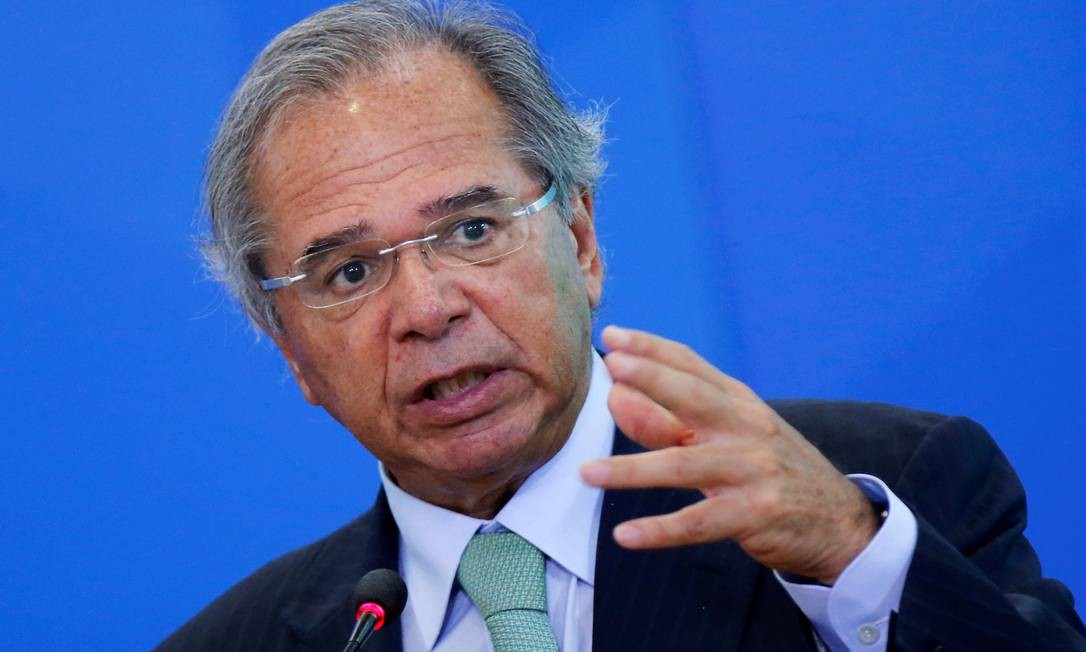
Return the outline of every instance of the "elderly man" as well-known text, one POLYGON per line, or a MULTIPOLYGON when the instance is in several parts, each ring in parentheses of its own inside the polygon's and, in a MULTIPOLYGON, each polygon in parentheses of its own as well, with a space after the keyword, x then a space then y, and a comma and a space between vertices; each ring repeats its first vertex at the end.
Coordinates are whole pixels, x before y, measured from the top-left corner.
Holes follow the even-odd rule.
POLYGON ((800 402, 769 404, 683 346, 649 334, 611 327, 603 331, 604 360, 591 347, 592 311, 601 297, 603 274, 593 223, 593 192, 600 173, 601 119, 573 113, 557 98, 533 48, 514 21, 486 7, 435 8, 428 2, 383 0, 333 7, 285 31, 260 55, 231 100, 212 151, 207 178, 213 231, 206 253, 251 316, 279 346, 307 400, 329 412, 381 461, 383 489, 371 511, 328 537, 272 562, 230 590, 161 645, 164 650, 329 650, 342 648, 355 621, 350 588, 368 570, 387 566, 404 574, 410 597, 402 620, 374 634, 366 649, 449 650, 817 649, 1081 649, 1083 629, 1065 587, 1040 577, 1036 557, 1024 537, 1024 498, 1013 472, 983 430, 971 422, 881 406, 800 402))

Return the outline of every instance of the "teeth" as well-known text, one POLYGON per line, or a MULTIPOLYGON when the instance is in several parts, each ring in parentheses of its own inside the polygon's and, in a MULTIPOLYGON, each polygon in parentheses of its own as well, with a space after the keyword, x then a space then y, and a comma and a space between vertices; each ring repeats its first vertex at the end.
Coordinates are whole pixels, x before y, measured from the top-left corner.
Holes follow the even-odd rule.
POLYGON ((488 374, 470 371, 458 375, 454 377, 436 382, 431 387, 431 392, 433 399, 440 400, 448 398, 461 393, 467 389, 481 382, 486 378, 488 374))

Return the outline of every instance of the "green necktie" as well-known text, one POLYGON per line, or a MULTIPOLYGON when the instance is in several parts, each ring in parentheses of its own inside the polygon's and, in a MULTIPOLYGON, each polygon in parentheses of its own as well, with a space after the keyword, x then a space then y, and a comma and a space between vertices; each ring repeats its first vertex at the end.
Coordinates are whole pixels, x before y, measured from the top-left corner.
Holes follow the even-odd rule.
POLYGON ((558 646, 548 620, 545 581, 545 561, 541 551, 512 531, 487 534, 476 534, 469 542, 461 558, 457 573, 461 585, 482 615, 489 631, 495 652, 558 652, 558 646))

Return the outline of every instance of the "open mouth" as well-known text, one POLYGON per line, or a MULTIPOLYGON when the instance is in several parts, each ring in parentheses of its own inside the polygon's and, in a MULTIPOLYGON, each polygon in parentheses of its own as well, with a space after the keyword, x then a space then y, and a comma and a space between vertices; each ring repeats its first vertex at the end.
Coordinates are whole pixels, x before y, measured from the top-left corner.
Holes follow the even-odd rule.
POLYGON ((487 379, 493 372, 477 370, 467 370, 449 378, 442 379, 429 384, 423 389, 422 398, 430 400, 446 400, 454 398, 467 392, 487 379))

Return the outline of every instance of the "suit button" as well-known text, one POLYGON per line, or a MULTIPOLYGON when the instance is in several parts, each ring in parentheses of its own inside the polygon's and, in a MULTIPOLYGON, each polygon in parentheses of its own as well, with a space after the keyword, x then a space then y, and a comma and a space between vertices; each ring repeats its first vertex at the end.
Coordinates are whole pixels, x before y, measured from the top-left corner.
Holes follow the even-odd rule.
POLYGON ((871 645, 879 641, 880 635, 878 628, 869 624, 858 627, 857 634, 857 640, 862 644, 867 645, 871 645))

